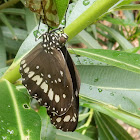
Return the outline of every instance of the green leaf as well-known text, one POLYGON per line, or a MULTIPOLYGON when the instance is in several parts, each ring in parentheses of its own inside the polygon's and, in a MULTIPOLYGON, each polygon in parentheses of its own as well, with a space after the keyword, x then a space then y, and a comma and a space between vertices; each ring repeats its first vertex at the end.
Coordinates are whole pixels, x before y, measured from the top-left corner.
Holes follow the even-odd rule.
POLYGON ((127 4, 129 5, 125 5, 119 6, 111 10, 113 11, 126 10, 140 10, 140 4, 127 4))
POLYGON ((0 118, 0 126, 2 126, 0 130, 0 139, 2 139, 6 138, 10 140, 11 139, 15 139, 22 140, 26 139, 35 140, 39 140, 40 138, 40 128, 41 130, 40 118, 38 114, 30 108, 29 103, 30 101, 28 97, 23 93, 18 91, 15 86, 11 84, 6 80, 0 80, 0 90, 1 88, 0 95, 0 111, 1 109, 0 118))
POLYGON ((90 65, 84 66, 80 65, 82 66, 77 66, 77 67, 79 71, 82 84, 81 83, 80 95, 90 99, 98 101, 107 103, 117 107, 121 107, 123 109, 132 113, 140 114, 140 113, 138 110, 140 106, 139 97, 140 99, 140 93, 139 95, 140 89, 139 85, 140 79, 140 75, 135 73, 120 69, 115 67, 107 66, 94 66, 90 65))
POLYGON ((56 130, 52 124, 50 122, 50 118, 47 114, 47 111, 45 107, 40 107, 40 108, 39 112, 38 112, 41 118, 42 125, 41 128, 41 140, 55 140, 56 134, 56 130))
POLYGON ((1 68, 0 71, 0 79, 2 77, 5 72, 8 68, 9 67, 3 67, 5 68, 1 68))
MULTIPOLYGON (((23 40, 27 37, 27 31, 26 31, 22 29, 17 28, 13 28, 14 31, 16 36, 17 36, 18 39, 23 40)), ((12 34, 7 27, 3 26, 1 27, 2 31, 2 32, 4 36, 4 37, 13 38, 12 34)))
POLYGON ((125 26, 138 27, 138 23, 137 25, 134 21, 128 19, 126 20, 118 18, 112 18, 108 16, 108 17, 103 18, 103 19, 108 21, 112 23, 113 24, 125 26))
POLYGON ((28 33, 30 33, 35 27, 36 26, 38 25, 37 19, 35 14, 32 12, 27 8, 26 7, 25 12, 26 24, 28 33))
POLYGON ((100 113, 101 117, 105 123, 106 125, 117 139, 122 140, 126 140, 124 139, 129 140, 135 140, 126 132, 128 131, 124 130, 122 126, 118 124, 115 120, 108 116, 104 114, 100 113))
POLYGON ((6 48, 6 52, 10 53, 11 54, 15 54, 16 55, 23 41, 19 40, 14 40, 10 38, 6 37, 4 37, 4 45, 6 48), (7 42, 7 40, 8 40, 8 41, 7 42))
MULTIPOLYGON (((109 50, 93 49, 74 49, 75 53, 79 55, 86 56, 86 57, 94 59, 111 65, 127 70, 132 71, 138 73, 140 73, 140 55, 138 54, 134 54, 125 52, 109 50)), ((72 53, 73 53, 73 50, 68 50, 72 53)))
POLYGON ((0 12, 7 14, 21 15, 25 15, 25 10, 24 9, 14 8, 8 8, 0 10, 0 12))
POLYGON ((85 99, 89 101, 88 103, 86 102, 82 102, 80 103, 82 106, 91 108, 97 111, 101 112, 114 118, 119 119, 125 122, 126 123, 130 124, 130 125, 135 127, 139 129, 140 129, 140 116, 133 114, 130 113, 121 109, 115 107, 110 105, 108 105, 104 103, 99 103, 99 102, 88 99, 85 99))
POLYGON ((84 30, 80 32, 76 37, 76 38, 86 45, 87 45, 88 48, 101 49, 102 48, 99 44, 89 33, 84 30))
POLYGON ((80 114, 79 116, 79 120, 77 121, 82 121, 83 120, 89 116, 89 113, 83 113, 85 114, 80 114))
POLYGON ((12 26, 5 15, 2 13, 0 13, 0 18, 3 23, 8 27, 13 37, 16 37, 15 33, 12 26))
POLYGON ((90 138, 89 137, 76 132, 64 132, 60 130, 57 130, 57 134, 56 132, 57 136, 56 134, 56 140, 94 140, 90 138))
POLYGON ((132 46, 131 43, 120 34, 120 33, 113 29, 104 25, 100 24, 96 24, 97 26, 98 27, 107 32, 119 43, 124 50, 130 49, 133 48, 133 44, 132 46))
POLYGON ((114 139, 111 133, 107 127, 106 126, 99 113, 95 111, 94 114, 95 121, 98 128, 99 138, 99 139, 103 140, 101 139, 106 140, 113 140, 114 139))
POLYGON ((68 7, 69 1, 70 0, 55 0, 57 10, 59 19, 59 22, 61 22, 64 17, 66 11, 68 7))
POLYGON ((0 68, 2 68, 6 66, 6 51, 4 43, 4 42, 3 38, 4 40, 1 28, 0 31, 0 68))

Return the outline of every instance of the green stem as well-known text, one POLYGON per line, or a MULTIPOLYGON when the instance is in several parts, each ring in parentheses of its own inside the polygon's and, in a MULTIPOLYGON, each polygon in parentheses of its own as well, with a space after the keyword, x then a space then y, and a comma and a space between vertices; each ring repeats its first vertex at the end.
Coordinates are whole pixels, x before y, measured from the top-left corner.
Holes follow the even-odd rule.
POLYGON ((69 25, 65 28, 65 33, 67 33, 69 37, 69 41, 71 39, 80 32, 84 29, 89 25, 91 24, 98 18, 102 15, 106 13, 111 7, 119 1, 120 0, 96 0, 88 9, 75 20, 69 25))
POLYGON ((19 72, 19 69, 20 65, 19 64, 17 65, 12 67, 12 65, 11 65, 4 75, 3 75, 1 79, 7 79, 9 82, 14 83, 18 80, 21 76, 19 72))
POLYGON ((13 5, 19 2, 21 0, 11 0, 5 3, 0 5, 0 10, 4 9, 13 5))
MULTIPOLYGON (((88 127, 90 124, 92 120, 93 113, 93 109, 90 109, 90 114, 87 121, 84 125, 86 127, 88 127)), ((87 128, 82 131, 82 135, 84 135, 86 133, 87 129, 87 128)))

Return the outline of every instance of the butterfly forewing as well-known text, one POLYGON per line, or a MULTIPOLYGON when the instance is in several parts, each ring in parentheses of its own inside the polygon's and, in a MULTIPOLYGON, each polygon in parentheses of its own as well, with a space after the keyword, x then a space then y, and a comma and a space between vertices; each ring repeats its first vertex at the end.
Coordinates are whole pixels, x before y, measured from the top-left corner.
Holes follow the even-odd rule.
POLYGON ((70 73, 66 65, 65 58, 61 55, 61 51, 59 51, 55 48, 48 53, 47 53, 46 49, 43 48, 41 43, 40 43, 26 56, 25 56, 21 62, 21 66, 20 71, 22 75, 23 80, 22 82, 24 86, 28 89, 28 91, 32 97, 36 98, 40 104, 45 106, 48 107, 49 112, 54 112, 60 115, 64 114, 69 108, 71 105, 72 96, 73 92, 73 87, 71 78, 70 73))

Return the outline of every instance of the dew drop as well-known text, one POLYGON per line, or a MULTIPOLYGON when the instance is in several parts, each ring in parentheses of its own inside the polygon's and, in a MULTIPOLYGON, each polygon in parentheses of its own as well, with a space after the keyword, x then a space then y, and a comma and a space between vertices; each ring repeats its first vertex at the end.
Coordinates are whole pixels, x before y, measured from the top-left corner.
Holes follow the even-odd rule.
POLYGON ((65 21, 64 18, 61 22, 62 25, 65 25, 65 21))
POLYGON ((84 0, 83 3, 83 5, 87 6, 88 4, 89 6, 90 1, 88 0, 84 0))
POLYGON ((92 90, 92 86, 89 86, 89 89, 92 90))
POLYGON ((11 130, 7 129, 7 133, 12 134, 14 134, 14 130, 11 130))
POLYGON ((125 99, 127 98, 123 96, 124 101, 125 99))
POLYGON ((94 82, 96 82, 100 79, 96 78, 95 77, 94 82))
POLYGON ((83 60, 85 64, 87 64, 87 60, 85 59, 83 60))
POLYGON ((7 136, 2 136, 2 140, 6 140, 7 138, 7 136))
POLYGON ((101 92, 102 92, 102 89, 99 88, 98 91, 101 92))
POLYGON ((109 94, 112 96, 114 96, 114 93, 112 92, 109 94))

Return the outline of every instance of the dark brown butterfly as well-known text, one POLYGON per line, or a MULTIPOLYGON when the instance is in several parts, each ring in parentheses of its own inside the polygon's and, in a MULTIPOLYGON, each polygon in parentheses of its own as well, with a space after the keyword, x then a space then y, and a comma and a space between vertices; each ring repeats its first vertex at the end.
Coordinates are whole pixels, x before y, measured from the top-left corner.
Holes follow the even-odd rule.
POLYGON ((27 89, 30 95, 37 100, 40 104, 41 105, 46 107, 47 109, 48 115, 49 115, 51 119, 51 123, 56 126, 57 129, 60 129, 64 131, 74 131, 76 128, 78 122, 79 102, 80 79, 79 76, 78 72, 72 60, 70 55, 67 50, 65 46, 65 44, 68 38, 68 36, 59 29, 55 29, 55 30, 49 31, 42 35, 44 41, 40 43, 25 56, 22 60, 20 64, 20 72, 22 76, 22 82, 23 84, 27 89), (60 32, 55 31, 57 30, 60 32))

